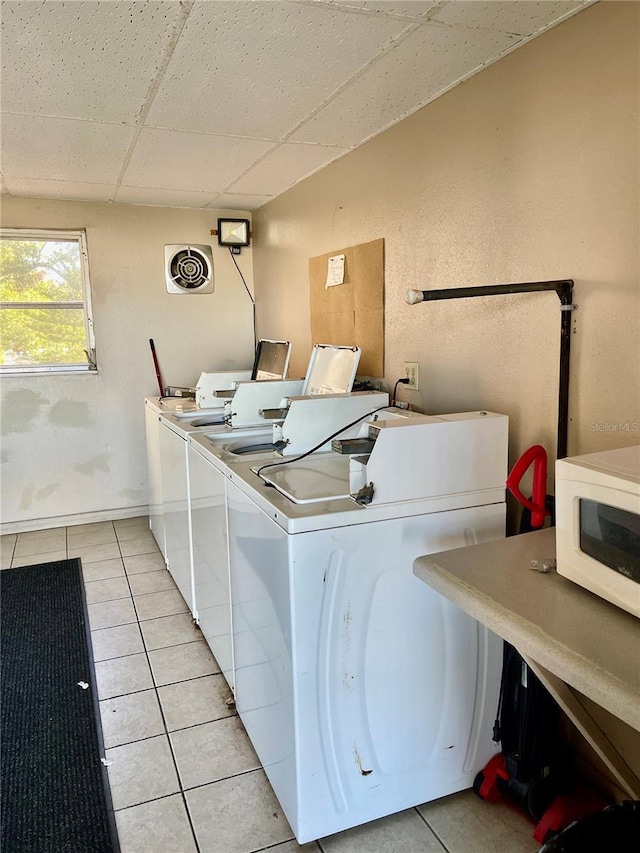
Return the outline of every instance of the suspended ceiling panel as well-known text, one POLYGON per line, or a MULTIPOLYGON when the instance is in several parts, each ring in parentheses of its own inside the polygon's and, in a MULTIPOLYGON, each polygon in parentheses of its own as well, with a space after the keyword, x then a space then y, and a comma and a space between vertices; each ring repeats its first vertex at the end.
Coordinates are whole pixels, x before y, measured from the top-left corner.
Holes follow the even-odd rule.
POLYGON ((348 14, 329 5, 308 6, 297 3, 257 2, 217 3, 196 4, 187 22, 171 62, 171 74, 164 77, 149 115, 149 123, 164 127, 176 126, 193 131, 210 131, 213 125, 219 133, 279 140, 301 122, 314 109, 348 80, 407 26, 405 21, 387 17, 348 14))
POLYGON ((114 199, 117 203, 180 207, 204 208, 213 205, 214 200, 221 193, 203 192, 188 190, 129 186, 121 184, 114 199))
POLYGON ((33 197, 38 198, 67 200, 71 198, 75 200, 99 202, 107 202, 112 199, 113 191, 113 184, 84 183, 60 180, 46 180, 28 177, 24 178, 16 177, 12 179, 13 194, 17 197, 33 197))
POLYGON ((2 191, 5 195, 111 201, 116 203, 252 210, 407 116, 495 60, 590 4, 592 0, 555 2, 455 0, 400 2, 377 0, 159 0, 153 2, 30 0, 7 0, 1 4, 2 89, 2 191))
POLYGON ((99 122, 122 122, 134 124, 176 29, 181 4, 169 1, 163 2, 34 2, 2 2, 2 109, 13 113, 72 117, 99 122))
POLYGON ((267 192, 274 196, 279 194, 296 182, 298 175, 312 173, 344 152, 345 148, 327 148, 326 146, 285 143, 276 147, 257 164, 247 171, 230 189, 239 192, 250 193, 267 192))
POLYGON ((162 186, 171 189, 181 189, 211 192, 221 192, 229 182, 229 176, 243 173, 258 159, 272 147, 270 143, 264 141, 168 130, 156 128, 144 128, 141 132, 129 164, 124 174, 123 182, 130 186, 155 187, 158 173, 162 173, 162 186))
POLYGON ((394 49, 369 66, 362 74, 302 126, 291 138, 298 141, 313 141, 353 148, 359 143, 415 111, 415 103, 422 99, 430 100, 450 87, 452 81, 466 76, 480 67, 487 55, 498 55, 514 45, 518 37, 487 30, 468 31, 464 28, 417 27, 394 49), (425 64, 431 69, 425 77, 425 64))
POLYGON ((443 5, 436 15, 437 21, 467 28, 487 28, 500 32, 525 36, 546 26, 549 22, 579 8, 581 2, 554 2, 550 0, 543 2, 535 2, 535 0, 518 0, 514 2, 499 2, 474 0, 474 2, 460 3, 450 2, 443 5))
POLYGON ((123 125, 113 125, 62 118, 8 114, 2 116, 2 160, 5 177, 9 184, 13 178, 36 178, 70 182, 109 183, 113 184, 117 181, 124 157, 134 136, 134 128, 123 125))

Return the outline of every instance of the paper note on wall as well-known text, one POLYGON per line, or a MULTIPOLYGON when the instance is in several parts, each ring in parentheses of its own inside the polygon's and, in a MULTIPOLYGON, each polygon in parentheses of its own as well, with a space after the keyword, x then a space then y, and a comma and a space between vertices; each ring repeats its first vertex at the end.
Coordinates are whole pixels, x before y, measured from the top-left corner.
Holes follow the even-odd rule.
POLYGON ((325 284, 325 288, 336 286, 344 283, 345 254, 330 257, 328 260, 327 276, 325 284))

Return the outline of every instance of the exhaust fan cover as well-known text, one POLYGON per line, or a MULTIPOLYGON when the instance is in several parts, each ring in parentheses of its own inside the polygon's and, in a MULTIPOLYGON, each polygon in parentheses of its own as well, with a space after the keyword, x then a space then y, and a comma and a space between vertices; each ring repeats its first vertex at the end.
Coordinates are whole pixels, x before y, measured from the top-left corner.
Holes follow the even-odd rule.
POLYGON ((189 245, 169 244, 164 246, 165 262, 165 276, 168 293, 177 294, 210 293, 214 291, 213 261, 212 250, 210 246, 193 244, 189 245))

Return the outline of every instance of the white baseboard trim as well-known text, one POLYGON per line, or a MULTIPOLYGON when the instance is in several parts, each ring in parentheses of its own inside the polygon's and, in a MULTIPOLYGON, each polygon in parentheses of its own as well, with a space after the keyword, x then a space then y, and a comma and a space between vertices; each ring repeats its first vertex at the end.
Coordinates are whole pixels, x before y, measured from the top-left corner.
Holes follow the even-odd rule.
POLYGON ((78 525, 103 521, 117 520, 142 516, 148 517, 149 505, 113 509, 37 519, 0 523, 0 531, 2 535, 78 525))

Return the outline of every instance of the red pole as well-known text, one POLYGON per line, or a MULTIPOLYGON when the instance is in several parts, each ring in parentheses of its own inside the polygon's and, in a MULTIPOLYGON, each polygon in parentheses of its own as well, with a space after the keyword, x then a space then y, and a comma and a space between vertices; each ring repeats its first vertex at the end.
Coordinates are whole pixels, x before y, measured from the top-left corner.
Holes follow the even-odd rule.
POLYGON ((159 395, 164 397, 164 391, 161 373, 157 357, 154 343, 153 339, 149 339, 149 342, 152 354, 159 391, 159 395))

